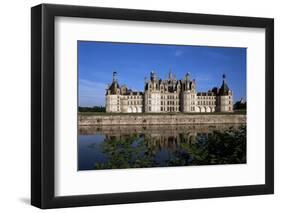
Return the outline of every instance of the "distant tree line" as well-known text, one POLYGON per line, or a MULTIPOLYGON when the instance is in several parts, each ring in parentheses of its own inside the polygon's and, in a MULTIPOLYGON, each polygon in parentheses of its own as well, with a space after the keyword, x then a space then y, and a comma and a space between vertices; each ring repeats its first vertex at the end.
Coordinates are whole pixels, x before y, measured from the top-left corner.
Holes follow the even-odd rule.
POLYGON ((85 107, 80 107, 79 105, 79 112, 105 112, 106 110, 106 108, 102 106, 85 107))
POLYGON ((241 100, 242 101, 238 101, 235 103, 233 108, 235 109, 233 110, 246 110, 247 103, 241 100))

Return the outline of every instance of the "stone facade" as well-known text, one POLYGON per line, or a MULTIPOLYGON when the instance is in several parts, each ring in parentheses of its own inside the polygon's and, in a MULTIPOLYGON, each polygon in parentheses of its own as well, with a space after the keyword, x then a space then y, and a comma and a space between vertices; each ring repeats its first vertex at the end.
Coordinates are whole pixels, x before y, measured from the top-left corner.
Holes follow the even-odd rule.
POLYGON ((116 72, 113 73, 113 80, 106 90, 106 112, 127 113, 140 113, 144 112, 151 113, 185 112, 209 112, 207 113, 216 112, 233 112, 233 94, 226 82, 225 75, 223 75, 223 81, 220 88, 215 87, 207 92, 196 92, 196 84, 195 79, 191 80, 188 72, 183 79, 177 81, 170 70, 169 75, 166 80, 159 79, 154 71, 152 71, 149 80, 145 80, 144 92, 130 90, 124 85, 120 87, 116 78, 116 72))

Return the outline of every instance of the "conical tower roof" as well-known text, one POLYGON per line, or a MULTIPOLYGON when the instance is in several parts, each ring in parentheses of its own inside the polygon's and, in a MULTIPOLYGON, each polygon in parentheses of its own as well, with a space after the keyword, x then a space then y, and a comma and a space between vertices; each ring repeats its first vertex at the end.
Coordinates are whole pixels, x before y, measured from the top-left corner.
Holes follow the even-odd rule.
POLYGON ((229 91, 230 91, 225 79, 226 77, 224 73, 223 75, 223 81, 222 86, 221 86, 219 91, 219 95, 228 95, 229 91))
POLYGON ((108 89, 109 89, 111 94, 117 94, 117 89, 120 89, 120 87, 118 83, 117 78, 116 79, 117 72, 114 71, 113 74, 113 78, 112 83, 109 87, 108 89))

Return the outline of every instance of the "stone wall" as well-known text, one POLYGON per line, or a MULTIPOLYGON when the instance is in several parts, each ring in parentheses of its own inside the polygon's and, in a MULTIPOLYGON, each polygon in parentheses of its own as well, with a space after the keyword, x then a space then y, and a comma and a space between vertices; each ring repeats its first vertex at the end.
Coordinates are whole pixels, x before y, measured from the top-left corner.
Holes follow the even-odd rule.
POLYGON ((144 133, 145 134, 149 134, 165 136, 171 136, 176 134, 185 133, 191 134, 192 133, 211 133, 214 131, 222 131, 227 130, 231 128, 234 129, 238 129, 242 124, 191 124, 187 125, 185 124, 183 125, 87 125, 79 126, 79 134, 83 135, 102 134, 112 136, 120 136, 124 135, 137 133, 138 134, 144 133))
POLYGON ((121 115, 79 115, 79 125, 83 126, 92 125, 156 125, 154 124, 160 125, 187 124, 246 124, 246 115, 236 114, 192 114, 194 115, 188 114, 169 114, 165 115, 161 114, 162 115, 152 114, 154 115, 148 114, 127 114, 121 115))

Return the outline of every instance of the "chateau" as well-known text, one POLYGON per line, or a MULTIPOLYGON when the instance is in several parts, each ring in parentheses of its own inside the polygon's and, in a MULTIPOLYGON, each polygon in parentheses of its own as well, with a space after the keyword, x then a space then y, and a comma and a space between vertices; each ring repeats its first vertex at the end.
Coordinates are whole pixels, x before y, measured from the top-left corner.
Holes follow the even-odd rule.
POLYGON ((116 76, 116 72, 113 73, 113 80, 106 90, 106 112, 127 113, 157 113, 180 112, 188 113, 189 112, 205 112, 209 113, 214 112, 233 112, 233 94, 226 82, 226 76, 223 74, 223 81, 220 88, 215 87, 207 92, 197 92, 195 79, 191 80, 188 72, 181 80, 176 80, 176 79, 170 70, 167 80, 159 79, 154 71, 151 71, 149 80, 145 79, 144 92, 138 91, 133 91, 127 88, 126 85, 119 86, 116 76))

